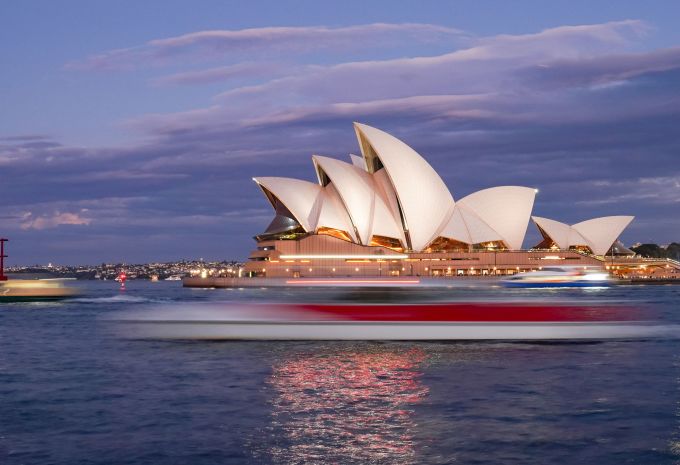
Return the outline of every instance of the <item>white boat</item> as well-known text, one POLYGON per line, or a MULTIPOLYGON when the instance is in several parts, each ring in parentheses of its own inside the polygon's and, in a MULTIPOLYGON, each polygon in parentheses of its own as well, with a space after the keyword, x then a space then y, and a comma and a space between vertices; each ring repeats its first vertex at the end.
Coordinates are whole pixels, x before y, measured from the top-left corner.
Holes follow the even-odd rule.
POLYGON ((511 288, 535 288, 558 287, 608 287, 611 283, 611 279, 608 273, 598 268, 591 268, 579 266, 553 266, 543 268, 537 271, 523 273, 514 275, 501 281, 503 286, 511 288))

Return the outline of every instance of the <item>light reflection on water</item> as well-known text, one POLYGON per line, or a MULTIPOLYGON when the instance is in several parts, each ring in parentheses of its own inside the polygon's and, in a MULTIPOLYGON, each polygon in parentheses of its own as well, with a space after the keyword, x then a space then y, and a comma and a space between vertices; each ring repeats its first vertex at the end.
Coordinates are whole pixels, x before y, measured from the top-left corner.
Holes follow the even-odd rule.
MULTIPOLYGON (((523 464, 529 463, 618 465, 628 463, 663 465, 680 464, 679 347, 677 339, 631 340, 581 344, 549 343, 393 343, 140 341, 114 338, 100 316, 126 312, 134 305, 154 305, 171 301, 190 304, 229 298, 246 302, 280 297, 269 291, 228 292, 184 289, 175 283, 131 283, 123 299, 110 283, 88 282, 84 298, 58 303, 5 305, 0 312, 0 464, 78 465, 146 464, 341 463, 464 463, 523 464)), ((628 286, 595 293, 549 291, 533 293, 532 299, 623 300, 652 307, 667 324, 680 325, 680 286, 628 286)), ((509 301, 530 293, 455 289, 450 297, 509 301)))
POLYGON ((358 462, 415 463, 413 432, 415 427, 413 406, 424 400, 430 390, 420 382, 421 372, 418 367, 427 359, 425 352, 417 348, 402 349, 398 347, 374 346, 369 350, 364 346, 362 350, 327 349, 319 353, 298 353, 276 363, 268 382, 277 393, 273 401, 272 432, 280 438, 269 452, 276 463, 343 463, 358 462))

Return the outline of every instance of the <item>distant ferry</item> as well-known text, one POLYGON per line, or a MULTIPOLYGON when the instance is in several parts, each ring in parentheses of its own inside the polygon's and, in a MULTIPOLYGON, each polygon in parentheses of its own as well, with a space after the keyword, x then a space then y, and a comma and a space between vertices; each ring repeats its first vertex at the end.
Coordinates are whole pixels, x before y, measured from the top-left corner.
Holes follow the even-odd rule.
POLYGON ((0 302, 50 301, 55 300, 60 300, 76 296, 79 290, 64 285, 65 279, 53 279, 21 280, 17 279, 0 282, 0 302))
POLYGON ((541 270, 527 273, 517 274, 501 281, 504 286, 510 288, 537 288, 560 287, 605 287, 609 286, 611 282, 609 274, 599 269, 591 269, 586 267, 572 266, 564 266, 560 267, 546 267, 541 270))

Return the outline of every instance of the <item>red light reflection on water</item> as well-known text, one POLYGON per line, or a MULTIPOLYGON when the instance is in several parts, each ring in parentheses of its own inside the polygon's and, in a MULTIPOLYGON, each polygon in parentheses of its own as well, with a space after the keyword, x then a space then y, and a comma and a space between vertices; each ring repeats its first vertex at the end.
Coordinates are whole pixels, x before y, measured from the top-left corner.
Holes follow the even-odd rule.
POLYGON ((418 349, 403 350, 383 348, 367 351, 340 351, 298 355, 276 364, 269 382, 278 391, 273 406, 273 429, 283 434, 282 443, 271 451, 276 461, 287 463, 342 463, 371 461, 413 463, 415 458, 412 435, 414 423, 412 406, 422 401, 428 395, 428 388, 419 381, 421 374, 417 367, 425 360, 425 353, 418 349))

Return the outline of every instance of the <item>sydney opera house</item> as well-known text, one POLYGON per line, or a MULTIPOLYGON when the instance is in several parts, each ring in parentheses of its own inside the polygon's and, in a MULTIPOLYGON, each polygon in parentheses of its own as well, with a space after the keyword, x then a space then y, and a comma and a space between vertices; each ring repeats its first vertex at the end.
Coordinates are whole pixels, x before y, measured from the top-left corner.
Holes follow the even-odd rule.
POLYGON ((356 122, 354 127, 362 156, 350 155, 350 162, 317 155, 311 156, 318 183, 279 177, 259 177, 254 179, 273 208, 275 215, 268 227, 256 237, 257 249, 251 253, 245 269, 250 276, 279 277, 447 276, 504 275, 558 265, 604 266, 607 257, 631 253, 616 240, 632 220, 633 216, 613 216, 591 219, 570 225, 555 220, 531 216, 537 190, 533 187, 502 186, 485 189, 455 200, 448 187, 425 159, 405 143, 384 131, 356 122), (538 244, 523 249, 525 235, 530 222, 534 223, 544 239, 538 244))

